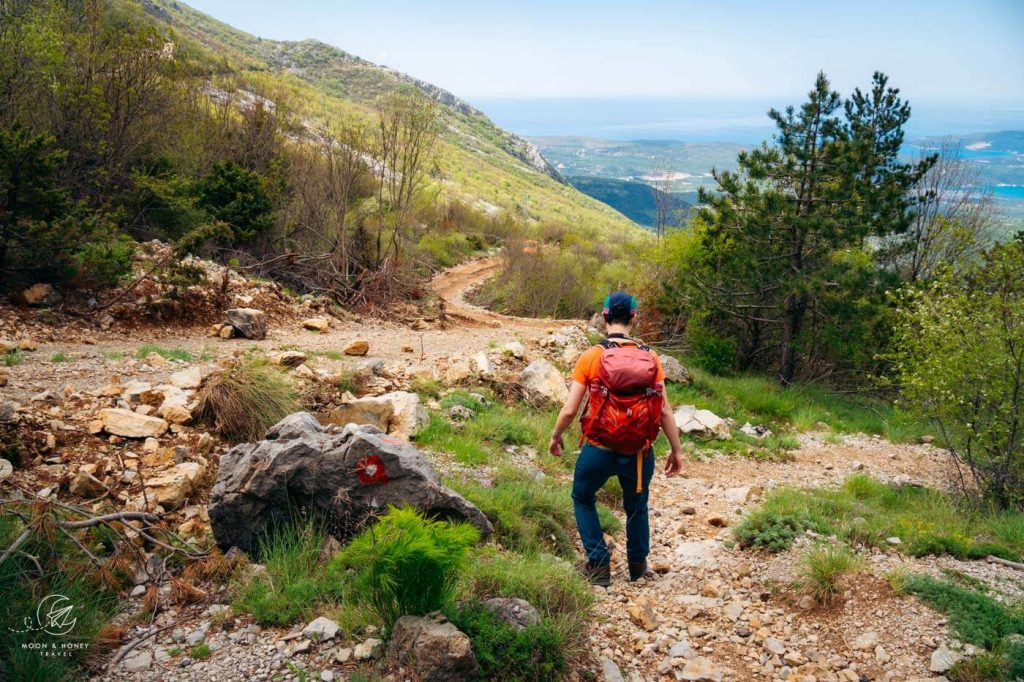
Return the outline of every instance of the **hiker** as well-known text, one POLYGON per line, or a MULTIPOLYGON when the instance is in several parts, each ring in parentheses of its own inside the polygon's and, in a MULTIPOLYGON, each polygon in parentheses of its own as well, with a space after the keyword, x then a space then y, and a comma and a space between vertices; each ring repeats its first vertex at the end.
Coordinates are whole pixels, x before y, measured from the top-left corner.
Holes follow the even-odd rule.
POLYGON ((584 353, 575 364, 569 396, 559 413, 548 449, 553 456, 561 456, 564 448, 563 435, 587 397, 587 403, 581 418, 582 448, 575 466, 572 494, 577 525, 586 557, 580 569, 593 585, 609 586, 611 577, 610 555, 596 509, 596 493, 610 477, 617 476, 621 485, 626 516, 627 556, 630 581, 652 576, 646 561, 649 550, 648 495, 654 468, 653 443, 661 429, 665 433, 672 448, 663 469, 666 476, 675 477, 682 469, 681 444, 671 407, 664 395, 664 372, 657 353, 629 336, 638 311, 636 299, 627 292, 615 292, 605 299, 603 314, 608 334, 604 340, 584 353))

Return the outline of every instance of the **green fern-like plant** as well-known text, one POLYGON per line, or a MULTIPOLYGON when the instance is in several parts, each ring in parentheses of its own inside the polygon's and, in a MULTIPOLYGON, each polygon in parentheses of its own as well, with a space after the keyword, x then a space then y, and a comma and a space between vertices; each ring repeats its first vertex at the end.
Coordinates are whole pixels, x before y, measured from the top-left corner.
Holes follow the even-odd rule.
POLYGON ((450 602, 466 558, 467 550, 480 539, 478 529, 468 524, 426 520, 414 508, 392 508, 377 523, 361 533, 333 560, 331 569, 339 575, 350 569, 356 571, 355 586, 360 598, 365 599, 389 629, 402 615, 423 615, 441 609, 450 602))

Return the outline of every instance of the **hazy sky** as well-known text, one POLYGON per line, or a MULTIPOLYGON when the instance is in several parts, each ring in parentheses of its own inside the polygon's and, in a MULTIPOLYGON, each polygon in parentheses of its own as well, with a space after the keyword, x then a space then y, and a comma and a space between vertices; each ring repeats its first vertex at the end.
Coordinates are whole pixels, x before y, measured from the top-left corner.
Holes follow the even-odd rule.
POLYGON ((850 2, 801 0, 713 0, 690 1, 520 0, 514 1, 412 0, 186 0, 194 7, 241 29, 266 38, 293 40, 315 38, 443 87, 465 98, 665 95, 670 96, 756 96, 802 94, 808 90, 818 69, 824 69, 841 92, 869 83, 873 70, 885 70, 908 97, 949 98, 990 98, 1024 100, 1024 0, 858 0, 850 2))

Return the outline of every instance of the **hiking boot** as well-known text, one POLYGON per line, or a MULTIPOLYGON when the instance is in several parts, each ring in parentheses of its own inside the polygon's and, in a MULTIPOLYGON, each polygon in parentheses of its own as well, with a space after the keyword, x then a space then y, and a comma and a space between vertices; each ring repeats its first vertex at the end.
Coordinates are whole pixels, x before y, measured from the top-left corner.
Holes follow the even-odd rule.
POLYGON ((591 584, 606 587, 610 585, 611 576, 610 569, 610 564, 598 564, 590 561, 582 562, 578 565, 578 570, 591 584))
POLYGON ((640 562, 628 562, 628 568, 631 582, 635 581, 641 578, 652 579, 654 576, 654 572, 649 569, 646 561, 642 561, 640 562))

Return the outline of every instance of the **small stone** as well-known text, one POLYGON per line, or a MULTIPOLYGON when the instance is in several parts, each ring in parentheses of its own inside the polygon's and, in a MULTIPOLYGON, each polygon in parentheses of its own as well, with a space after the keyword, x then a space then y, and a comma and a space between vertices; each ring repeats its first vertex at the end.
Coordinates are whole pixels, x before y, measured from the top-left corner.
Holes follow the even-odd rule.
POLYGON ((861 471, 865 469, 865 465, 861 462, 857 460, 855 460, 850 463, 850 469, 853 471, 861 471))
POLYGON ((679 511, 684 515, 696 515, 696 508, 691 505, 684 505, 679 511))
POLYGON ((168 422, 163 419, 139 414, 130 410, 117 408, 100 409, 99 417, 103 424, 104 430, 111 434, 123 437, 132 438, 158 437, 164 434, 169 427, 168 422))
POLYGON ((764 640, 764 645, 765 649, 772 653, 780 656, 784 654, 786 650, 785 645, 780 640, 770 637, 764 640))
POLYGON ((56 291, 53 286, 47 283, 38 283, 23 290, 20 295, 21 302, 31 306, 40 307, 47 307, 55 305, 60 299, 59 295, 56 291))
POLYGON ((302 633, 305 637, 315 641, 326 641, 334 638, 337 634, 339 627, 337 623, 325 617, 318 617, 303 628, 302 633))
POLYGON ((343 351, 345 355, 356 356, 364 356, 368 353, 369 347, 369 342, 363 339, 355 339, 348 344, 343 351))
POLYGON ((7 480, 13 473, 13 466, 11 462, 6 459, 0 458, 0 482, 7 480))
POLYGON ((339 663, 347 663, 352 657, 353 652, 351 647, 340 647, 335 650, 334 657, 335 661, 339 663))
POLYGON ((379 656, 383 647, 383 641, 376 638, 369 638, 354 648, 353 654, 355 659, 360 661, 373 659, 379 656))
POLYGON ((728 524, 728 520, 722 514, 716 513, 712 513, 706 516, 705 521, 710 525, 714 527, 726 527, 728 524))
POLYGON ((323 682, 332 682, 335 678, 334 673, 329 670, 323 670, 320 674, 320 680, 323 682))
POLYGON ((656 615, 649 601, 644 597, 639 597, 627 610, 630 620, 636 625, 649 632, 653 631, 657 628, 658 622, 656 615))
POLYGON ((901 538, 895 536, 886 538, 886 543, 893 546, 897 546, 902 544, 901 538))
POLYGON ((682 680, 697 682, 721 682, 722 678, 722 671, 714 667, 708 659, 703 657, 698 657, 689 661, 683 669, 681 675, 682 680))
POLYGON ((306 354, 300 351, 284 351, 270 355, 271 362, 286 367, 296 367, 305 363, 308 359, 306 354))
POLYGON ((930 665, 929 670, 934 673, 944 673, 953 667, 958 661, 958 656, 948 649, 947 645, 943 645, 934 651, 930 659, 930 665))
POLYGON ((97 498, 106 495, 108 491, 105 485, 83 467, 78 470, 76 475, 69 485, 69 489, 72 494, 88 499, 97 498))
POLYGON ((601 662, 604 682, 625 682, 624 678, 617 664, 612 660, 608 658, 603 658, 601 662))
POLYGON ((317 332, 324 333, 328 332, 330 327, 330 322, 328 318, 322 317, 314 317, 302 321, 302 325, 304 329, 317 332))
POLYGON ((854 641, 852 645, 854 650, 863 651, 872 651, 879 643, 880 637, 878 633, 874 631, 869 631, 858 636, 854 641))
POLYGON ((267 316, 263 311, 252 308, 236 308, 225 311, 225 324, 231 326, 242 337, 253 340, 261 340, 267 337, 267 316))
POLYGON ((153 661, 153 654, 149 651, 141 651, 130 655, 123 660, 121 665, 127 672, 143 672, 151 668, 153 661))

